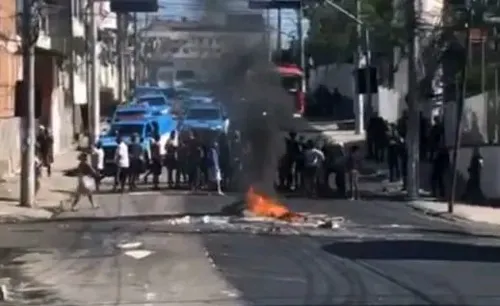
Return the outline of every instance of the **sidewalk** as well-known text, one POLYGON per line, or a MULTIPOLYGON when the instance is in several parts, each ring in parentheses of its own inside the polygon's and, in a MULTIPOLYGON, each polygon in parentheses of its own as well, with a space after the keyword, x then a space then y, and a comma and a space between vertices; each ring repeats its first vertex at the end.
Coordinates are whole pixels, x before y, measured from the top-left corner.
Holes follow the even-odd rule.
POLYGON ((43 170, 43 176, 41 182, 41 188, 37 196, 37 202, 36 206, 31 208, 19 207, 20 187, 20 176, 17 175, 7 179, 0 184, 0 219, 9 221, 17 220, 40 219, 48 219, 59 209, 61 202, 69 198, 76 185, 75 179, 64 176, 64 171, 72 168, 76 166, 77 162, 78 151, 72 150, 55 156, 55 161, 52 166, 52 177, 47 177, 45 167, 43 170))
POLYGON ((491 207, 479 206, 456 203, 454 205, 454 213, 450 215, 447 211, 447 203, 445 202, 433 201, 430 200, 426 201, 417 201, 413 203, 408 203, 408 205, 415 209, 430 215, 453 219, 461 219, 476 222, 486 223, 496 225, 500 225, 500 209, 491 207))

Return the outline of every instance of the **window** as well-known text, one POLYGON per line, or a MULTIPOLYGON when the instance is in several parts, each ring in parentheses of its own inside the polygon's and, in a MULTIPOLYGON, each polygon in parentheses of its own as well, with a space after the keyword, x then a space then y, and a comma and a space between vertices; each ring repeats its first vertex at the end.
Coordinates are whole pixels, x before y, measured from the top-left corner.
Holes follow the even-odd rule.
POLYGON ((221 119, 221 115, 219 110, 217 109, 213 109, 209 108, 205 109, 200 108, 198 109, 190 109, 186 115, 186 119, 191 120, 217 120, 221 119))
POLYGON ((137 134, 140 136, 142 136, 144 125, 140 124, 126 124, 124 125, 112 125, 109 134, 118 136, 118 135, 126 137, 130 137, 135 134, 137 134))
POLYGON ((291 77, 282 77, 281 79, 282 87, 288 91, 290 92, 294 92, 300 88, 300 77, 296 77, 295 76, 291 77))
POLYGON ((171 99, 175 97, 176 93, 176 92, 174 88, 162 88, 161 90, 163 94, 167 99, 171 99))
POLYGON ((154 131, 152 126, 149 123, 146 127, 146 133, 145 131, 146 137, 153 137, 153 131, 154 131))
POLYGON ((138 100, 138 103, 145 102, 152 106, 165 106, 170 104, 164 99, 166 98, 160 97, 145 97, 138 100))
POLYGON ((184 48, 182 49, 184 54, 188 54, 190 51, 190 49, 188 48, 184 48))
POLYGON ((176 74, 176 79, 178 80, 182 80, 191 79, 195 78, 195 74, 194 71, 190 70, 178 70, 176 74))
MULTIPOLYGON (((157 80, 159 81, 163 81, 167 83, 171 83, 173 80, 173 72, 171 71, 160 70, 157 74, 157 80)), ((156 94, 158 93, 157 91, 156 94)))
POLYGON ((127 110, 125 111, 118 111, 115 116, 115 120, 117 121, 134 120, 139 120, 144 119, 144 118, 147 114, 147 112, 142 110, 135 111, 127 110))
MULTIPOLYGON (((163 94, 161 89, 157 88, 150 88, 144 87, 142 88, 136 88, 134 91, 134 97, 139 98, 148 95, 159 95, 163 94)), ((166 79, 158 77, 159 80, 163 80, 166 81, 166 79)))

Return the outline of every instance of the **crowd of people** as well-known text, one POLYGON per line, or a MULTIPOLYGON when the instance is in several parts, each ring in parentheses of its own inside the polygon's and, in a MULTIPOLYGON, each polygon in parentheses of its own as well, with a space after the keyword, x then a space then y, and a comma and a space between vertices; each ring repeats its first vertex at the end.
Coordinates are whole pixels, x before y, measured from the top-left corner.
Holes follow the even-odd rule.
MULTIPOLYGON (((408 115, 405 111, 396 123, 389 123, 376 114, 370 118, 367 129, 367 158, 380 163, 386 163, 389 171, 389 178, 390 182, 402 181, 402 189, 406 190, 407 176, 408 150, 406 141, 408 132, 408 115)), ((422 171, 424 167, 419 167, 421 181, 423 186, 429 186, 433 197, 440 198, 447 198, 450 192, 449 179, 451 173, 450 148, 445 144, 444 126, 440 117, 434 117, 432 122, 421 114, 419 125, 419 149, 420 165, 427 164, 430 171, 422 171)), ((460 195, 463 200, 479 201, 482 197, 480 175, 483 159, 478 148, 475 148, 468 166, 469 176, 464 191, 460 195)))
MULTIPOLYGON (((152 139, 149 147, 145 148, 138 135, 133 135, 130 142, 126 142, 119 134, 116 139, 118 144, 114 156, 116 171, 114 179, 113 190, 135 190, 142 175, 142 182, 147 183, 152 175, 152 189, 158 189, 162 186, 169 189, 186 188, 193 191, 204 190, 214 191, 222 196, 223 191, 234 190, 242 191, 246 174, 255 170, 256 165, 252 163, 252 151, 259 150, 243 139, 238 131, 234 131, 229 134, 188 131, 178 133, 173 131, 165 144, 157 136, 152 139), (166 180, 160 184, 164 176, 166 180)), ((407 114, 403 115, 396 123, 388 123, 378 116, 373 116, 368 125, 365 151, 355 144, 347 148, 331 139, 306 139, 292 131, 285 139, 285 151, 279 158, 276 171, 277 177, 275 187, 278 191, 299 193, 307 197, 332 196, 359 199, 359 181, 364 159, 370 159, 379 163, 386 163, 389 171, 389 180, 395 182, 401 180, 404 190, 406 186, 406 167, 408 156, 407 147, 405 141, 407 133, 407 114), (334 174, 334 189, 330 184, 331 175, 334 174)), ((443 125, 437 117, 431 125, 422 117, 420 124, 420 158, 431 165, 429 180, 433 195, 437 197, 446 197, 446 177, 450 162, 448 149, 444 144, 443 125)), ((81 158, 81 171, 78 190, 80 195, 85 194, 91 197, 92 183, 99 191, 104 167, 104 150, 99 142, 92 149, 90 161, 85 153, 81 158), (83 179, 92 176, 93 182, 83 179)), ((481 165, 482 158, 476 149, 469 171, 472 179, 476 180, 468 184, 467 196, 480 190, 478 169, 481 165)))
POLYGON ((360 147, 355 145, 346 150, 342 144, 330 139, 325 139, 319 138, 306 140, 304 136, 297 136, 297 132, 290 132, 288 136, 285 140, 286 146, 286 151, 280 159, 278 170, 278 182, 277 187, 279 191, 300 193, 308 197, 327 196, 331 196, 333 191, 337 197, 347 197, 351 199, 355 199, 359 198, 359 172, 361 168, 362 157, 360 147), (329 182, 332 174, 334 174, 335 180, 335 192, 331 187, 329 182))

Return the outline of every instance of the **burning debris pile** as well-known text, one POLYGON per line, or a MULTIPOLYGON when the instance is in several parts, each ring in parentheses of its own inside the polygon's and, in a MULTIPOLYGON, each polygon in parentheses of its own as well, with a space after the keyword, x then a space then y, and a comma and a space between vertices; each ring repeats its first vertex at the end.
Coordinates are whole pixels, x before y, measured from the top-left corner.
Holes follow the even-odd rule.
POLYGON ((302 220, 304 220, 304 216, 293 212, 277 201, 269 197, 260 194, 255 191, 251 186, 247 193, 246 198, 246 208, 247 212, 256 216, 261 217, 266 217, 289 222, 296 222, 302 220))
POLYGON ((242 217, 233 221, 238 222, 242 220, 249 222, 257 221, 272 223, 280 223, 293 226, 329 229, 328 228, 334 229, 339 228, 344 219, 340 217, 334 217, 326 215, 316 215, 308 213, 301 213, 293 212, 274 198, 256 190, 254 187, 250 187, 246 195, 245 200, 226 207, 222 210, 223 214, 242 217))

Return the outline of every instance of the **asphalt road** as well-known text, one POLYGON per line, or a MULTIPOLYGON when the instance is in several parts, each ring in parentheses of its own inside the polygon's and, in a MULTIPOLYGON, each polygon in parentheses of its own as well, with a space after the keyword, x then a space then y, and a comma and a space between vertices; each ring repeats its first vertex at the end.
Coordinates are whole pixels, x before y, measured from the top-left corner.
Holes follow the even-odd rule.
MULTIPOLYGON (((345 217, 339 228, 316 231, 311 229, 286 226, 276 232, 263 231, 258 233, 245 227, 238 228, 225 224, 215 216, 222 206, 235 201, 236 197, 198 196, 160 192, 144 192, 133 194, 105 194, 97 197, 102 208, 94 211, 82 204, 78 212, 61 214, 58 220, 48 222, 0 225, 1 270, 10 291, 11 305, 31 304, 42 305, 379 305, 499 305, 498 288, 500 284, 499 240, 494 231, 464 223, 452 223, 426 217, 397 202, 285 199, 286 204, 295 210, 345 217), (205 214, 212 214, 211 219, 198 224, 205 214), (177 215, 182 213, 189 214, 190 218, 177 215)), ((268 226, 256 223, 257 228, 268 226)))
POLYGON ((414 211, 403 203, 385 200, 358 201, 287 198, 281 200, 294 211, 339 217, 335 228, 317 229, 296 225, 275 224, 247 218, 228 219, 219 215, 221 208, 238 200, 241 196, 192 195, 184 192, 153 192, 145 191, 128 194, 101 194, 96 197, 101 208, 94 210, 84 201, 77 212, 63 212, 53 221, 0 225, 0 283, 8 289, 8 305, 141 305, 216 306, 257 305, 265 306, 282 305, 332 306, 371 305, 377 306, 416 305, 500 305, 500 248, 498 229, 465 223, 454 223, 428 217, 414 211))

